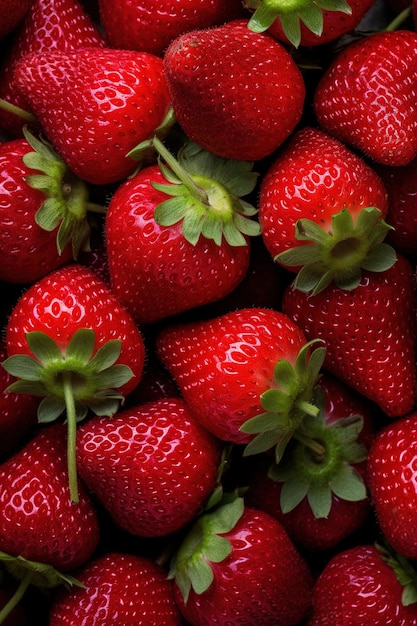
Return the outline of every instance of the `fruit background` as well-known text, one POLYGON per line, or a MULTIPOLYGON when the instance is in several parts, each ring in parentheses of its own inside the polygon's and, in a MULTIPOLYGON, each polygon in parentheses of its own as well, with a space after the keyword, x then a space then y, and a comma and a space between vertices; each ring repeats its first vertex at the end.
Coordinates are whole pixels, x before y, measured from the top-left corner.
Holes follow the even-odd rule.
POLYGON ((166 0, 157 4, 146 0, 0 0, 0 623, 13 625, 308 626, 417 625, 417 410, 416 406, 417 82, 417 5, 406 0, 300 0, 291 4, 270 0, 166 0))

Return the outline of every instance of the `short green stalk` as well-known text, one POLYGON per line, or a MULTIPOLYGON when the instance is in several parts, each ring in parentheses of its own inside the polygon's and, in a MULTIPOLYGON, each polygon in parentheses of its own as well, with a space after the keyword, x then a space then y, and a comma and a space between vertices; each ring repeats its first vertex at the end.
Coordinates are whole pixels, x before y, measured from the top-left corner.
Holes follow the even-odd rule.
POLYGON ((0 624, 2 624, 5 620, 11 613, 16 606, 20 603, 26 592, 31 583, 33 576, 33 571, 27 570, 24 576, 21 580, 15 592, 6 604, 0 611, 0 624))

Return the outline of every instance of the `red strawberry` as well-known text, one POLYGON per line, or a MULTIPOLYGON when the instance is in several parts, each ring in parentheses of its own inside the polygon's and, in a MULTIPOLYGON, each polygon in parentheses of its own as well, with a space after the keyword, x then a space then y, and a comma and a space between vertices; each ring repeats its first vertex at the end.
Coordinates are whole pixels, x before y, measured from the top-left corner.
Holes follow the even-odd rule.
POLYGON ((311 404, 313 391, 323 358, 323 348, 318 348, 309 356, 310 348, 301 329, 282 313, 267 309, 253 308, 233 311, 216 318, 168 326, 162 331, 157 339, 157 348, 159 356, 176 381, 185 400, 205 428, 223 440, 241 444, 248 443, 247 452, 259 452, 276 446, 276 453, 279 458, 288 441, 303 421, 307 411, 317 416, 319 409, 311 404))
POLYGON ((164 69, 175 114, 186 135, 207 150, 224 158, 243 160, 258 160, 270 154, 285 141, 301 118, 305 95, 305 85, 300 71, 287 50, 271 36, 252 32, 248 29, 246 20, 235 20, 217 27, 188 32, 176 38, 170 45, 164 55, 164 69))
POLYGON ((138 555, 111 552, 97 557, 85 565, 77 574, 77 579, 85 587, 68 590, 60 588, 52 602, 49 626, 90 626, 99 614, 101 626, 113 626, 118 623, 127 626, 149 626, 153 624, 162 626, 180 626, 183 622, 175 602, 172 583, 168 580, 162 567, 149 559, 138 555))
POLYGON ((134 172, 138 164, 127 155, 136 145, 150 138, 163 122, 169 110, 169 96, 160 58, 147 53, 91 47, 67 52, 56 51, 35 53, 24 56, 16 66, 15 75, 16 85, 29 103, 51 143, 73 172, 85 181, 96 184, 105 184, 122 180, 134 172))
POLYGON ((417 451, 417 413, 413 412, 405 418, 387 426, 380 431, 369 452, 368 464, 369 486, 372 500, 382 532, 393 549, 406 557, 413 559, 417 559, 417 543, 415 531, 417 521, 415 504, 417 491, 416 486, 417 473, 416 469, 417 451))
POLYGON ((188 143, 182 148, 176 161, 157 139, 156 144, 172 167, 159 167, 155 164, 144 168, 135 176, 119 186, 109 204, 106 219, 106 241, 112 290, 140 324, 147 324, 219 299, 232 292, 245 276, 249 265, 250 246, 247 236, 260 234, 258 222, 249 219, 257 210, 239 197, 250 193, 255 186, 257 174, 251 171, 251 163, 226 161, 204 151, 196 144, 188 143))
POLYGON ((352 43, 336 56, 318 83, 314 97, 314 109, 319 123, 324 130, 346 143, 358 149, 377 162, 392 166, 407 165, 417 154, 417 111, 414 105, 417 96, 416 75, 417 33, 410 30, 398 30, 376 33, 352 43))
POLYGON ((261 183, 259 205, 259 217, 263 240, 270 253, 281 265, 298 272, 294 286, 303 291, 317 293, 333 281, 341 288, 353 289, 360 283, 362 269, 379 272, 389 268, 395 261, 395 251, 382 241, 390 227, 383 220, 387 212, 388 203, 387 193, 381 179, 365 162, 332 137, 314 128, 304 128, 292 135, 289 141, 269 167, 261 183))
POLYGON ((18 2, 14 0, 1 0, 0 5, 0 13, 1 17, 0 22, 0 39, 2 39, 16 28, 24 17, 33 1, 34 0, 22 0, 18 2))
POLYGON ((402 566, 373 545, 357 545, 337 553, 328 562, 315 583, 312 602, 313 608, 311 617, 308 622, 308 626, 318 626, 339 625, 360 626, 371 623, 375 626, 385 626, 389 624, 397 626, 415 626, 417 622, 417 606, 414 601, 407 605, 409 593, 415 601, 415 592, 411 584, 407 592, 401 581, 411 575, 402 566))
POLYGON ((265 511, 277 519, 284 527, 296 545, 309 550, 326 550, 336 546, 345 538, 363 525, 370 511, 370 504, 365 483, 367 449, 374 438, 374 408, 347 387, 325 373, 319 380, 315 392, 321 412, 318 417, 305 420, 303 427, 303 439, 292 441, 280 465, 276 465, 268 454, 256 457, 249 467, 248 491, 245 495, 246 504, 265 511))
POLYGON ((115 3, 110 0, 98 0, 101 22, 110 44, 114 48, 144 51, 162 56, 165 50, 172 40, 183 33, 191 30, 211 27, 242 16, 243 12, 241 0, 212 0, 202 3, 198 0, 160 0, 157 11, 152 0, 138 0, 134 2, 123 0, 115 3))
POLYGON ((118 526, 132 534, 147 537, 160 537, 175 532, 194 519, 216 486, 217 471, 220 461, 220 448, 217 441, 201 427, 180 398, 164 398, 121 411, 111 419, 95 417, 79 427, 77 443, 77 457, 80 476, 106 509, 118 526))
POLYGON ((22 296, 13 308, 6 330, 6 339, 9 358, 2 364, 9 373, 21 379, 11 385, 8 390, 44 397, 38 408, 38 418, 40 422, 48 422, 57 418, 65 411, 69 429, 68 446, 71 497, 76 501, 75 455, 75 424, 86 416, 89 410, 104 415, 111 415, 116 412, 123 397, 132 391, 140 380, 144 362, 144 344, 141 334, 130 315, 123 309, 108 287, 91 271, 76 263, 51 273, 30 287, 22 296))
POLYGON ((416 323, 414 310, 415 294, 415 279, 413 267, 406 258, 398 254, 396 263, 384 273, 365 273, 358 287, 351 291, 342 290, 332 284, 316 295, 310 296, 290 286, 286 288, 282 303, 283 310, 305 333, 307 339, 320 338, 325 341, 326 353, 324 368, 376 403, 388 416, 397 417, 407 414, 414 407, 416 384, 415 346, 416 323))
POLYGON ((210 626, 214 624, 227 624, 231 626, 253 626, 257 624, 264 626, 294 626, 302 621, 309 609, 311 597, 312 577, 307 565, 294 546, 281 524, 266 513, 245 507, 240 497, 204 514, 198 518, 175 555, 170 574, 176 580, 175 593, 179 607, 186 620, 194 626, 210 626))
MULTIPOLYGON (((14 72, 17 62, 27 54, 36 52, 56 50, 70 50, 82 47, 96 46, 100 47, 104 46, 104 38, 77 0, 33 0, 25 18, 17 30, 11 44, 1 59, 0 74, 0 98, 6 101, 6 107, 0 104, 0 128, 10 136, 20 136, 23 123, 25 119, 7 110, 7 103, 18 107, 24 111, 30 112, 30 106, 17 89, 14 77, 14 72)), ((34 123, 29 116, 28 121, 34 123)), ((24 4, 20 2, 15 4, 24 4)))

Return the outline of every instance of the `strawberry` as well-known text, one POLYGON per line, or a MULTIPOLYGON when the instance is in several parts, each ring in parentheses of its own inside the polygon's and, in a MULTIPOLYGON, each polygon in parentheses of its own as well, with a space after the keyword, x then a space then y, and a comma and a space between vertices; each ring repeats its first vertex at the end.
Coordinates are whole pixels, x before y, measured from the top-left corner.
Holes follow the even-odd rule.
POLYGON ((144 168, 134 177, 121 184, 111 199, 106 216, 106 242, 111 283, 114 293, 140 324, 148 324, 219 299, 232 292, 245 276, 249 265, 250 245, 247 236, 260 234, 258 222, 249 219, 257 210, 239 196, 249 194, 256 184, 257 174, 251 171, 251 163, 224 160, 208 153, 195 144, 187 142, 179 152, 177 162, 159 140, 153 141, 171 167, 152 165, 144 168))
POLYGON ((197 0, 163 0, 159 4, 157 11, 151 0, 141 0, 134 2, 125 0, 115 3, 110 0, 99 0, 98 4, 102 24, 110 45, 114 48, 129 49, 149 52, 161 56, 172 40, 183 33, 192 30, 211 27, 243 16, 241 0, 229 0, 225 2, 221 0, 210 0, 203 4, 197 0))
POLYGON ((305 85, 300 71, 288 51, 270 35, 251 32, 248 28, 246 20, 234 20, 218 27, 192 31, 179 36, 171 43, 164 55, 164 70, 175 115, 179 123, 188 137, 210 152, 225 158, 250 161, 262 159, 278 148, 288 137, 300 120, 305 98, 305 85))
POLYGON ((360 284, 353 291, 342 290, 332 284, 316 295, 310 296, 290 286, 286 288, 282 301, 282 309, 304 332, 307 339, 320 338, 325 342, 326 350, 324 368, 374 402, 390 417, 400 417, 411 411, 414 407, 416 383, 415 344, 416 323, 414 310, 415 294, 415 273, 410 261, 398 253, 397 260, 391 268, 381 274, 364 272, 360 284))
POLYGON ((313 389, 324 357, 322 348, 318 347, 311 353, 302 330, 285 315, 276 311, 254 307, 230 312, 216 318, 167 326, 162 330, 157 339, 157 349, 159 357, 176 381, 183 397, 203 426, 220 439, 239 444, 248 444, 246 453, 256 453, 276 446, 276 454, 278 459, 292 435, 301 426, 307 412, 318 415, 319 409, 312 404, 313 389))
POLYGON ((65 412, 69 428, 68 447, 69 476, 71 498, 77 502, 75 466, 75 423, 86 417, 89 410, 104 415, 111 415, 116 412, 123 397, 132 391, 140 380, 144 362, 144 345, 142 335, 131 317, 121 306, 108 287, 91 271, 76 263, 63 268, 56 270, 31 286, 21 297, 12 310, 6 330, 6 340, 9 357, 3 364, 7 372, 20 379, 11 385, 7 390, 44 397, 38 408, 38 418, 40 422, 50 422, 65 412))
POLYGON ((209 626, 213 624, 227 624, 231 626, 252 626, 256 624, 280 626, 294 626, 303 620, 310 606, 312 579, 308 566, 296 549, 281 524, 266 513, 244 506, 242 498, 235 498, 213 510, 209 510, 198 518, 175 554, 169 575, 177 581, 174 590, 178 605, 186 620, 194 626, 209 626))
POLYGON ((294 133, 278 156, 269 167, 261 181, 259 204, 259 218, 263 239, 268 250, 278 263, 298 273, 293 287, 316 294, 333 281, 339 288, 353 289, 359 284, 362 270, 380 272, 389 268, 395 261, 395 251, 382 241, 390 228, 383 219, 388 211, 388 198, 386 190, 380 178, 364 161, 335 139, 319 130, 308 127, 294 133))
POLYGON ((68 590, 62 587, 58 591, 52 602, 49 626, 86 626, 93 624, 99 614, 101 626, 113 626, 118 623, 127 626, 147 626, 152 624, 164 626, 180 626, 183 622, 175 602, 172 581, 167 580, 165 572, 160 565, 143 556, 114 552, 110 552, 92 559, 77 572, 77 579, 83 586, 68 590))
MULTIPOLYGON (((415 603, 416 593, 412 582, 406 586, 402 582, 410 579, 410 566, 403 562, 399 563, 384 551, 373 545, 366 544, 355 546, 336 553, 328 562, 315 583, 312 602, 312 613, 307 626, 325 626, 332 624, 358 626, 368 624, 383 626, 390 624, 397 626, 412 626, 417 624, 417 607, 415 603)), ((411 573, 413 579, 416 573, 411 573)))
POLYGON ((411 559, 417 559, 417 544, 415 533, 416 515, 415 511, 416 489, 416 476, 415 465, 417 454, 417 413, 413 412, 406 417, 384 427, 378 434, 369 452, 368 466, 369 484, 372 500, 380 527, 388 542, 395 551, 411 559))
POLYGON ((0 129, 11 137, 17 137, 21 135, 22 126, 26 119, 31 124, 36 124, 31 115, 26 116, 25 112, 30 113, 30 106, 17 89, 14 78, 14 72, 17 62, 27 54, 44 51, 59 50, 63 51, 92 46, 104 47, 105 43, 104 39, 97 27, 93 23, 77 0, 32 0, 31 5, 23 21, 17 29, 10 46, 2 58, 0 69, 0 99, 0 129), (18 107, 17 111, 13 112, 13 106, 18 107))
POLYGON ((28 101, 49 140, 74 174, 87 182, 99 185, 120 181, 135 171, 137 163, 126 154, 138 144, 151 137, 169 113, 169 97, 161 59, 152 54, 130 51, 91 47, 72 51, 47 51, 29 54, 19 61, 15 70, 15 78, 17 87, 28 101))
POLYGON ((267 454, 256 457, 249 467, 250 472, 248 483, 249 489, 245 495, 246 504, 267 512, 281 523, 297 546, 311 551, 324 550, 336 547, 339 543, 363 525, 370 511, 370 504, 366 487, 366 463, 367 449, 374 438, 374 407, 337 380, 327 374, 322 374, 315 390, 316 402, 321 410, 318 417, 307 419, 303 425, 303 438, 292 441, 279 466, 267 454))
POLYGON ((32 4, 33 0, 22 0, 17 3, 13 0, 1 0, 0 5, 0 12, 1 16, 0 23, 0 39, 2 39, 16 28, 24 17, 32 4))
POLYGON ((400 166, 409 163, 417 154, 417 112, 414 106, 417 94, 415 77, 416 67, 417 33, 410 30, 397 30, 375 33, 352 43, 335 57, 321 78, 315 91, 313 106, 318 122, 325 131, 364 153, 378 163, 391 166, 400 166), (382 68, 381 58, 385 60, 382 68))
POLYGON ((216 486, 217 469, 220 462, 220 448, 218 442, 198 424, 193 415, 180 398, 163 398, 121 411, 110 420, 97 416, 79 427, 77 442, 77 459, 80 476, 111 516, 118 526, 132 534, 144 537, 162 537, 181 529, 186 524, 193 520, 216 486))

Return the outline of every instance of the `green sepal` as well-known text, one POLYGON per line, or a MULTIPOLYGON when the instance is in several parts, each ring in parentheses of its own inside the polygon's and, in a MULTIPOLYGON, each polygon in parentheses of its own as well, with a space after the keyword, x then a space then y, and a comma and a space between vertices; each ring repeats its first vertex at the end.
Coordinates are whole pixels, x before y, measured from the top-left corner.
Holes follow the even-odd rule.
POLYGON ((49 564, 26 559, 21 556, 14 556, 0 551, 0 560, 4 565, 8 572, 16 578, 22 580, 25 575, 30 571, 30 584, 44 589, 57 587, 64 583, 67 586, 76 586, 82 588, 86 587, 78 579, 71 575, 58 570, 49 564))
POLYGON ((393 570, 399 583, 403 588, 401 599, 403 606, 409 606, 417 603, 417 572, 410 560, 393 550, 391 546, 385 541, 378 541, 375 545, 383 561, 387 563, 393 570))
POLYGON ((318 294, 333 282, 341 289, 348 290, 356 289, 362 278, 362 270, 373 272, 384 272, 393 266, 397 259, 395 250, 383 241, 387 234, 393 228, 381 218, 381 211, 375 207, 368 207, 361 210, 355 222, 349 210, 343 209, 332 217, 330 232, 311 220, 304 218, 298 220, 295 226, 295 239, 307 243, 291 248, 275 256, 275 260, 283 266, 299 268, 293 286, 300 291, 314 295, 318 294))
MULTIPOLYGON (((149 165, 156 162, 158 155, 153 142, 154 136, 141 142, 128 152, 126 156, 138 162, 138 166, 133 174, 128 177, 133 178, 145 165, 149 165)), ((172 107, 169 108, 161 124, 155 129, 154 134, 157 137, 162 141, 168 136, 169 132, 176 121, 175 113, 172 107)))

